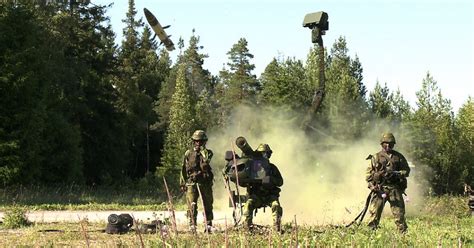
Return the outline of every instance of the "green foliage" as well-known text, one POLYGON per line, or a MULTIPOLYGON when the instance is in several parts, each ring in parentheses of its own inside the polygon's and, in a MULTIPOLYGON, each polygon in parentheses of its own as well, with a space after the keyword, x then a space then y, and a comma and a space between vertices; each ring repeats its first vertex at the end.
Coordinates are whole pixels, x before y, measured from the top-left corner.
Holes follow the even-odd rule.
POLYGON ((369 93, 369 107, 372 112, 373 113, 379 118, 387 118, 392 115, 392 111, 391 107, 392 101, 392 95, 391 95, 386 83, 385 84, 382 88, 378 81, 375 86, 373 91, 369 93))
POLYGON ((433 189, 434 193, 439 194, 460 192, 463 184, 460 180, 460 172, 456 160, 457 149, 460 149, 455 144, 456 136, 454 126, 454 117, 452 113, 449 100, 444 99, 439 89, 436 82, 428 72, 423 82, 422 89, 416 93, 418 100, 417 102, 418 108, 407 123, 410 138, 409 151, 414 163, 419 167, 421 174, 430 174, 430 183, 433 189))
POLYGON ((466 197, 455 197, 447 195, 443 195, 445 196, 433 197, 429 198, 426 202, 423 207, 423 212, 429 215, 440 216, 444 216, 452 218, 458 218, 469 217, 471 214, 468 206, 466 197))
POLYGON ((205 130, 215 125, 217 121, 214 116, 216 116, 214 94, 214 82, 209 71, 203 68, 204 60, 209 55, 200 53, 203 48, 199 43, 201 38, 195 34, 193 29, 193 33, 189 41, 189 47, 185 50, 183 56, 178 60, 186 64, 186 76, 187 82, 190 88, 192 106, 195 106, 194 110, 196 114, 195 122, 196 128, 205 130))
POLYGON ((460 173, 460 178, 459 180, 465 183, 470 184, 474 181, 474 118, 474 101, 472 97, 469 97, 465 104, 460 108, 455 121, 457 127, 459 131, 459 140, 456 142, 459 147, 457 157, 458 161, 457 165, 458 167, 457 169, 460 173))
POLYGON ((26 215, 27 210, 24 208, 18 206, 14 206, 5 211, 3 219, 3 226, 6 228, 11 229, 15 229, 23 227, 30 225, 30 223, 27 218, 26 215))
POLYGON ((256 97, 257 93, 260 89, 260 84, 256 77, 252 72, 256 66, 249 61, 254 57, 250 52, 248 48, 248 43, 245 38, 241 38, 227 53, 229 60, 227 64, 229 69, 224 68, 220 71, 219 80, 217 87, 218 95, 217 99, 220 105, 219 110, 220 113, 219 124, 224 125, 228 123, 231 112, 234 107, 240 104, 254 104, 256 101, 256 97))
MULTIPOLYGON (((200 37, 193 32, 186 50, 182 38, 178 43, 180 53, 174 66, 166 49, 160 49, 150 29, 137 15, 134 0, 129 0, 121 46, 117 47, 109 19, 106 15, 107 7, 90 4, 34 4, 27 1, 3 2, 0 6, 0 154, 0 185, 72 183, 107 184, 112 186, 138 178, 138 184, 144 186, 160 183, 162 176, 169 177, 170 185, 174 183, 181 163, 181 158, 188 145, 190 132, 197 128, 208 130, 228 127, 235 106, 248 105, 259 114, 269 106, 276 106, 290 113, 306 111, 312 99, 314 91, 322 86, 319 64, 325 59, 326 94, 313 126, 337 140, 357 141, 369 129, 398 129, 410 161, 418 167, 416 175, 428 178, 434 194, 461 193, 463 183, 472 184, 474 173, 474 127, 473 101, 470 97, 456 115, 452 112, 449 100, 444 99, 433 77, 428 74, 417 93, 417 107, 414 111, 398 90, 392 92, 386 85, 377 84, 367 99, 363 76, 363 67, 357 56, 351 58, 345 37, 337 38, 328 54, 321 53, 315 46, 309 51, 305 65, 293 58, 275 59, 268 64, 259 81, 253 73, 252 55, 245 38, 239 39, 227 53, 229 61, 217 77, 202 67, 208 55, 203 53, 200 37)), ((256 132, 258 123, 251 128, 256 132)), ((315 137, 323 132, 314 132, 315 137)))
POLYGON ((328 122, 329 127, 334 137, 350 140, 361 136, 366 126, 367 120, 367 105, 365 101, 365 86, 363 86, 360 64, 357 58, 354 60, 350 58, 345 38, 340 37, 334 44, 328 59, 328 66, 326 72, 326 96, 323 103, 324 115, 328 122))
MULTIPOLYGON (((317 89, 321 88, 320 75, 320 66, 319 66, 325 58, 325 53, 321 53, 321 51, 319 51, 319 47, 315 45, 313 48, 311 48, 308 54, 306 62, 305 71, 305 77, 308 82, 308 84, 312 87, 313 91, 317 89), (322 54, 323 56, 320 55, 322 54)), ((326 69, 326 66, 323 62, 323 64, 326 69)))
MULTIPOLYGON (((5 211, 14 206, 27 208, 31 211, 46 210, 118 210, 122 209, 133 210, 162 210, 166 209, 165 204, 167 198, 162 178, 155 177, 150 173, 144 178, 134 181, 124 181, 121 185, 109 186, 92 187, 76 185, 36 186, 24 186, 8 187, 0 189, 0 211, 5 211)), ((185 205, 180 202, 176 203, 178 209, 184 209, 185 205)), ((174 191, 170 191, 174 196, 179 194, 174 191)))
POLYGON ((276 106, 282 108, 286 108, 290 111, 298 111, 308 108, 312 97, 312 88, 305 79, 305 71, 302 62, 299 60, 289 58, 282 60, 278 60, 274 58, 270 64, 266 68, 261 77, 262 89, 260 93, 261 104, 268 104, 272 106, 276 106))
POLYGON ((79 5, 72 11, 66 11, 54 16, 52 28, 64 44, 70 67, 75 68, 75 72, 69 76, 69 84, 66 92, 73 121, 80 130, 81 146, 83 150, 81 157, 83 161, 83 172, 86 183, 104 183, 108 177, 119 178, 124 170, 125 160, 127 156, 124 120, 123 116, 116 108, 116 91, 113 80, 116 69, 116 48, 114 44, 114 34, 105 15, 106 8, 102 6, 89 6, 79 5))
POLYGON ((190 134, 193 130, 194 122, 194 110, 191 104, 191 93, 186 78, 186 64, 180 64, 177 75, 176 88, 172 98, 170 113, 170 124, 166 136, 163 154, 161 162, 161 166, 169 169, 169 173, 176 173, 181 168, 183 155, 190 144, 190 134))
MULTIPOLYGON (((19 155, 20 153, 19 149, 18 142, 13 141, 9 142, 4 139, 1 139, 0 148, 0 185, 9 185, 19 180, 20 170, 22 166, 22 161, 19 155)), ((1 128, 0 133, 1 135, 1 128)))
POLYGON ((140 36, 139 31, 144 25, 141 19, 136 18, 135 2, 131 0, 129 2, 127 16, 123 21, 126 26, 123 31, 124 36, 118 58, 119 65, 117 69, 118 75, 115 82, 118 92, 118 96, 117 103, 120 110, 124 115, 124 125, 127 131, 125 138, 128 149, 128 156, 124 159, 126 164, 124 170, 127 176, 134 178, 141 177, 154 170, 154 165, 160 160, 164 129, 159 123, 161 122, 155 109, 162 86, 169 76, 170 67, 169 54, 162 51, 158 57, 156 50, 158 47, 156 41, 152 40, 153 34, 147 25, 140 36))
POLYGON ((383 87, 377 82, 373 90, 369 93, 368 106, 370 111, 374 118, 373 125, 382 132, 386 130, 399 130, 402 125, 402 121, 408 119, 410 112, 410 107, 408 102, 404 99, 399 90, 394 93, 389 90, 386 83, 383 87), (383 124, 380 124, 381 120, 384 120, 383 124))
MULTIPOLYGON (((63 53, 65 47, 52 29, 51 16, 54 10, 48 9, 35 9, 31 6, 22 4, 14 5, 5 4, 0 7, 4 10, 0 16, 1 35, 0 46, 2 79, 1 102, 0 114, 2 121, 0 128, 4 133, 1 138, 3 144, 14 144, 21 153, 21 159, 7 165, 2 170, 16 171, 20 176, 15 179, 10 178, 10 183, 14 183, 57 180, 64 181, 82 181, 82 151, 80 144, 79 129, 71 120, 71 114, 66 110, 69 103, 67 82, 73 70, 67 66, 67 59, 63 53)), ((2 151, 14 156, 13 146, 9 145, 2 151)))

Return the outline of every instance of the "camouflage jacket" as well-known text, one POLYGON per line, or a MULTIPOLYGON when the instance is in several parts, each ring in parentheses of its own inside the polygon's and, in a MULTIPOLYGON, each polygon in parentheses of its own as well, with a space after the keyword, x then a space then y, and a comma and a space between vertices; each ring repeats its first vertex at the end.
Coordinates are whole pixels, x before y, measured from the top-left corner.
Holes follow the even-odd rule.
POLYGON ((270 180, 268 184, 257 184, 251 185, 247 187, 247 193, 250 195, 254 194, 259 196, 263 196, 272 195, 279 197, 279 194, 281 190, 280 188, 283 184, 283 179, 281 174, 279 170, 276 165, 270 163, 269 174, 270 180))
POLYGON ((410 172, 410 168, 407 161, 404 156, 400 153, 394 150, 389 153, 382 151, 379 152, 374 155, 369 155, 370 162, 368 167, 366 171, 366 180, 369 184, 369 187, 376 185, 387 186, 395 186, 403 190, 406 190, 407 184, 406 177, 408 177, 410 172))
POLYGON ((212 169, 210 164, 213 154, 212 150, 204 148, 201 148, 201 150, 197 151, 193 149, 190 149, 186 151, 184 156, 182 165, 180 183, 181 185, 198 183, 205 184, 212 184, 213 180, 213 176, 212 169))

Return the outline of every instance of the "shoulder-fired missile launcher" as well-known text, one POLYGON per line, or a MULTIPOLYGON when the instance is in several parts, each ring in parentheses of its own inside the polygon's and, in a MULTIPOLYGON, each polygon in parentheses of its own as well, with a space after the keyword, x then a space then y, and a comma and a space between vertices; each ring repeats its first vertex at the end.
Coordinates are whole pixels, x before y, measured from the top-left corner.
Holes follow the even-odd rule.
POLYGON ((238 137, 236 140, 236 144, 242 152, 242 156, 235 155, 230 151, 226 152, 226 158, 227 162, 226 166, 224 170, 224 174, 233 182, 237 184, 242 187, 247 187, 251 185, 258 184, 265 184, 269 183, 269 174, 270 164, 268 159, 262 156, 260 152, 257 152, 253 150, 244 137, 238 137))

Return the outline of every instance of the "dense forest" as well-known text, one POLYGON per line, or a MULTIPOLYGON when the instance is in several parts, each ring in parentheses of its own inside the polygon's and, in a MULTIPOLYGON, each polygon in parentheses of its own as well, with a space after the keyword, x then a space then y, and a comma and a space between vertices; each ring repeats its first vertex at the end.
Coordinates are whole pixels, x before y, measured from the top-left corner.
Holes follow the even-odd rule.
MULTIPOLYGON (((259 76, 254 74, 253 55, 244 36, 227 51, 228 62, 217 76, 202 67, 208 56, 203 53, 199 35, 193 31, 189 41, 180 40, 178 44, 179 54, 176 61, 172 61, 168 52, 154 40, 152 30, 138 17, 133 0, 129 0, 121 44, 115 44, 115 36, 106 13, 108 7, 84 3, 68 4, 34 4, 17 1, 0 3, 0 185, 45 185, 73 183, 87 185, 107 185, 144 178, 176 175, 183 154, 189 144, 190 133, 197 129, 209 130, 226 127, 232 120, 234 107, 244 105, 255 109, 276 108, 294 115, 295 122, 299 122, 304 111, 309 108, 314 91, 319 87, 317 64, 320 59, 316 46, 310 50, 305 61, 276 56, 259 76)), ((403 130, 406 154, 416 163, 432 173, 429 182, 434 194, 457 194, 462 192, 464 183, 472 183, 474 178, 474 100, 470 96, 455 114, 449 100, 443 97, 435 79, 426 71, 417 93, 416 106, 411 106, 398 89, 389 89, 386 84, 377 83, 374 89, 368 92, 363 79, 363 67, 358 58, 349 56, 347 40, 340 36, 325 53, 326 93, 318 117, 310 123, 311 127, 325 130, 333 139, 357 142, 365 131, 383 123, 385 130, 403 130)), ((321 133, 308 131, 308 136, 320 141, 321 133)))

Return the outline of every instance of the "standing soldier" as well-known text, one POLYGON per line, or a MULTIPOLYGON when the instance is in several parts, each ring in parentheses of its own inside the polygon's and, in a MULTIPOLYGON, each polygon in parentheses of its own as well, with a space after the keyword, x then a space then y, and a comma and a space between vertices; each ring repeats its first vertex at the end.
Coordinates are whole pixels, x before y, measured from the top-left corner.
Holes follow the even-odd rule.
MULTIPOLYGON (((250 184, 247 188, 247 193, 248 199, 244 207, 244 226, 250 230, 253 228, 252 218, 253 220, 253 214, 255 209, 268 206, 271 207, 274 228, 277 232, 281 232, 281 219, 283 211, 279 201, 280 188, 283 184, 283 179, 280 172, 275 164, 269 163, 269 167, 267 173, 267 180, 265 180, 261 183, 250 184)), ((260 156, 267 161, 272 155, 272 151, 268 144, 260 144, 258 148, 255 151, 257 156, 260 156)))
POLYGON ((407 161, 403 155, 392 149, 396 143, 393 133, 384 133, 381 138, 380 142, 382 150, 374 155, 368 155, 371 162, 367 169, 366 178, 368 185, 372 192, 372 197, 370 211, 371 219, 368 226, 375 230, 378 227, 383 209, 387 200, 390 204, 392 213, 399 231, 403 233, 407 231, 407 226, 405 218, 405 206, 403 196, 405 190, 407 186, 407 181, 410 171, 407 161))
POLYGON ((197 207, 197 201, 199 197, 199 189, 201 193, 205 216, 207 221, 205 231, 207 232, 211 231, 213 216, 213 194, 212 190, 213 180, 213 174, 210 164, 213 154, 212 150, 206 148, 205 145, 208 139, 205 132, 202 130, 196 130, 192 136, 193 147, 185 152, 180 181, 181 188, 186 191, 186 198, 188 205, 188 213, 187 213, 190 231, 196 231, 197 207))

